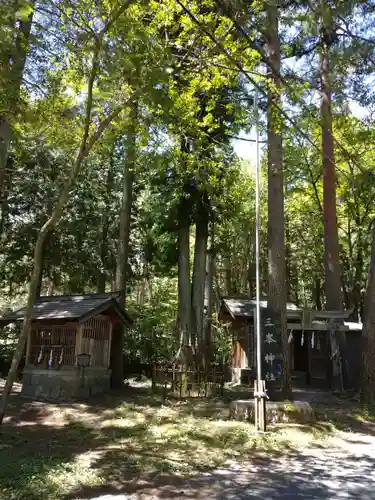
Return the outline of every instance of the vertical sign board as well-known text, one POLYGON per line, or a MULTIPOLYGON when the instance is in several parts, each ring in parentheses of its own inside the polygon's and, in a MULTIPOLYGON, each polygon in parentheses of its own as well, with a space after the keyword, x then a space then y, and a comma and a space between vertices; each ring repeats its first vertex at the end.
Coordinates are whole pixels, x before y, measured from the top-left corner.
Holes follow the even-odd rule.
POLYGON ((261 309, 261 320, 263 345, 262 346, 262 377, 266 382, 266 388, 270 396, 273 391, 280 389, 282 382, 283 365, 281 339, 281 319, 280 314, 270 308, 261 309))

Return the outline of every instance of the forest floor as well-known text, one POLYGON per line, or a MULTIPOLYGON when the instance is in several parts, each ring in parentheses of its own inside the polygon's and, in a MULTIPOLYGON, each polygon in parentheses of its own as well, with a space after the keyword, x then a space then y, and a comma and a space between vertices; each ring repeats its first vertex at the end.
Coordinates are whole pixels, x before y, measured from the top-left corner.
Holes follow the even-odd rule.
POLYGON ((372 416, 361 412, 355 404, 321 405, 319 413, 325 412, 325 421, 306 425, 287 424, 271 426, 265 435, 257 436, 252 425, 228 420, 228 404, 213 400, 189 402, 164 402, 146 390, 129 388, 123 393, 91 400, 87 403, 54 404, 30 401, 19 396, 16 385, 8 414, 0 431, 0 498, 11 500, 62 500, 85 499, 107 500, 186 499, 251 499, 259 498, 312 499, 355 498, 359 500, 374 499, 375 463, 375 425, 372 416))

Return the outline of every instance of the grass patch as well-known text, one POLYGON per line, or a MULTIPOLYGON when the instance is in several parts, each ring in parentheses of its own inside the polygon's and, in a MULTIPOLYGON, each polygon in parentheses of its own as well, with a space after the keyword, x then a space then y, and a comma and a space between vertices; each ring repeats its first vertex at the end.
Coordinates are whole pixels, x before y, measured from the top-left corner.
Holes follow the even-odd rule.
POLYGON ((1 428, 0 455, 0 498, 11 500, 62 500, 79 497, 79 491, 114 485, 125 486, 136 478, 140 480, 156 474, 188 474, 220 466, 231 460, 247 460, 259 454, 283 454, 296 451, 319 442, 333 430, 328 427, 317 424, 309 425, 276 425, 264 435, 257 435, 253 427, 247 423, 225 420, 224 415, 228 415, 228 407, 214 402, 174 403, 165 404, 152 397, 133 398, 125 403, 108 398, 100 406, 78 405, 55 408, 45 405, 43 409, 45 420, 36 418, 31 422, 10 423, 1 428), (49 414, 58 411, 58 417, 49 414))
POLYGON ((356 409, 353 413, 353 417, 359 422, 368 422, 375 423, 375 406, 373 405, 366 405, 366 406, 356 409))

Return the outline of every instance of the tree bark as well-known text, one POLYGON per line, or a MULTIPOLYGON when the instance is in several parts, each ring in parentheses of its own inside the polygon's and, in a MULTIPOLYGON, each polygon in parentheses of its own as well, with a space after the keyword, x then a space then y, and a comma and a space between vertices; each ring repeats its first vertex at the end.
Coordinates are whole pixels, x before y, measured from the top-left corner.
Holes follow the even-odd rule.
POLYGON ((214 222, 211 222, 211 225, 209 233, 210 243, 210 247, 207 251, 206 264, 205 293, 205 314, 204 335, 206 350, 206 363, 210 362, 211 356, 212 334, 212 324, 213 302, 214 271, 214 246, 215 242, 214 229, 214 222))
POLYGON ((197 352, 199 360, 204 360, 205 356, 204 327, 204 299, 206 268, 206 263, 208 236, 209 212, 208 201, 206 196, 202 195, 201 199, 198 201, 196 223, 196 231, 194 253, 193 273, 192 278, 192 294, 191 298, 192 304, 191 308, 192 316, 192 332, 196 341, 195 346, 198 350, 197 352))
POLYGON ((43 276, 45 269, 45 256, 46 246, 48 243, 48 235, 51 233, 48 233, 43 243, 42 250, 41 262, 41 266, 36 292, 36 297, 40 297, 41 295, 42 290, 43 286, 43 276))
MULTIPOLYGON (((362 281, 362 277, 364 265, 363 252, 363 240, 361 232, 361 229, 359 229, 356 242, 357 248, 356 257, 354 265, 355 270, 354 281, 352 286, 351 299, 351 306, 353 307, 353 311, 350 318, 354 321, 362 320, 361 315, 362 293, 361 295, 362 281)), ((360 225, 356 226, 360 228, 360 225)))
MULTIPOLYGON (((332 129, 331 90, 330 83, 329 45, 327 40, 329 36, 326 28, 323 33, 321 47, 321 117, 322 139, 323 165, 323 201, 324 223, 325 259, 325 285, 326 305, 327 309, 338 310, 342 309, 341 271, 340 267, 339 246, 336 203, 336 170, 332 129)), ((324 0, 322 1, 323 17, 326 8, 324 0)))
POLYGON ((291 260, 292 258, 292 254, 290 244, 290 238, 289 223, 288 218, 285 218, 285 251, 286 283, 286 296, 287 300, 292 300, 292 264, 291 260))
POLYGON ((31 328, 33 307, 36 299, 40 273, 42 268, 43 252, 44 243, 49 232, 54 228, 61 218, 63 210, 69 199, 70 193, 84 160, 112 121, 123 110, 122 106, 118 108, 100 123, 94 134, 90 137, 90 129, 92 124, 93 89, 97 71, 98 54, 100 47, 97 47, 97 51, 94 55, 91 72, 88 83, 88 93, 86 102, 85 123, 83 135, 68 178, 65 183, 50 217, 41 228, 38 234, 34 250, 33 267, 31 278, 29 284, 26 309, 24 315, 22 328, 2 396, 0 404, 0 426, 3 421, 12 387, 17 375, 19 364, 22 357, 28 336, 31 328))
POLYGON ((51 265, 48 275, 48 282, 47 295, 49 296, 53 296, 55 292, 56 284, 55 273, 55 269, 53 265, 51 265))
POLYGON ((372 232, 372 246, 365 299, 364 313, 362 335, 362 358, 361 381, 361 401, 365 404, 375 404, 375 226, 372 232))
POLYGON ((137 297, 138 299, 137 304, 142 307, 144 306, 146 302, 150 303, 152 300, 152 286, 150 272, 150 266, 148 262, 144 260, 143 265, 143 269, 141 281, 138 287, 138 292, 137 297))
POLYGON ((136 154, 136 132, 137 110, 137 103, 135 102, 131 105, 130 116, 130 123, 126 138, 126 158, 124 162, 123 179, 123 191, 120 215, 119 240, 116 268, 116 282, 118 290, 124 289, 126 285, 128 260, 129 256, 129 243, 131 219, 131 213, 133 201, 133 189, 136 154))
MULTIPOLYGON (((122 293, 121 299, 125 305, 128 276, 129 258, 129 244, 131 220, 131 215, 133 200, 133 188, 136 157, 136 142, 137 124, 138 104, 136 100, 130 105, 129 116, 129 127, 127 132, 125 149, 126 157, 124 162, 123 177, 123 191, 120 215, 119 240, 117 256, 116 271, 116 290, 122 293)), ((119 388, 123 385, 123 354, 124 336, 125 332, 124 325, 120 324, 115 330, 112 339, 112 358, 111 362, 112 376, 112 387, 119 388)))
POLYGON ((113 190, 114 176, 114 168, 113 164, 114 158, 113 159, 115 146, 114 145, 112 152, 107 174, 105 198, 105 208, 102 216, 101 239, 100 251, 101 265, 101 269, 98 274, 97 289, 99 293, 104 293, 106 289, 107 279, 107 273, 106 273, 108 262, 108 238, 109 224, 110 202, 113 190))
MULTIPOLYGON (((321 9, 322 25, 320 58, 321 68, 321 115, 323 172, 323 204, 324 226, 325 258, 325 284, 326 310, 341 310, 343 306, 343 297, 341 283, 340 251, 338 233, 336 198, 336 167, 334 153, 331 86, 330 81, 330 60, 329 51, 332 29, 330 18, 330 8, 325 0, 321 0, 321 9)), ((337 373, 343 372, 344 385, 349 383, 349 375, 346 370, 341 369, 346 365, 341 363, 340 357, 346 360, 346 342, 345 333, 333 332, 334 337, 333 342, 339 345, 340 356, 334 357, 332 361, 337 366, 332 372, 337 373)), ((342 390, 341 377, 339 382, 333 379, 334 389, 342 390)))
POLYGON ((317 275, 316 274, 314 281, 314 300, 317 311, 322 310, 322 306, 321 293, 322 291, 320 277, 317 275))
POLYGON ((224 280, 225 296, 229 296, 233 294, 233 288, 232 269, 232 265, 231 260, 229 256, 225 256, 224 259, 224 263, 225 267, 224 272, 224 280))
POLYGON ((268 119, 268 251, 268 306, 280 315, 283 366, 282 389, 285 398, 291 398, 290 357, 287 329, 286 306, 286 280, 285 257, 284 184, 282 149, 282 126, 280 113, 276 106, 280 106, 281 100, 280 94, 282 85, 280 74, 281 65, 280 52, 280 41, 278 31, 278 12, 276 0, 268 1, 267 14, 268 27, 267 36, 267 56, 270 63, 270 87, 268 93, 268 105, 267 109, 268 119))
POLYGON ((184 198, 180 201, 179 216, 178 243, 178 293, 179 303, 178 307, 179 323, 180 347, 184 346, 191 345, 191 295, 190 272, 190 211, 189 213, 190 203, 184 198))

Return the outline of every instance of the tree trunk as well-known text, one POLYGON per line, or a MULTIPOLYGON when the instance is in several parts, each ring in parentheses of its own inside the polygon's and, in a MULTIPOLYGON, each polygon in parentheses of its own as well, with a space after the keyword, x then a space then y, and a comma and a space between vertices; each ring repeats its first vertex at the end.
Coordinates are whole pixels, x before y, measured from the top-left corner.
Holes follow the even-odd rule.
POLYGON ((231 260, 229 256, 225 256, 224 259, 224 263, 225 267, 224 272, 224 282, 225 294, 226 296, 230 296, 233 292, 233 288, 232 281, 233 281, 232 276, 232 265, 231 260))
POLYGON ((55 269, 53 265, 51 265, 48 275, 48 283, 47 294, 48 296, 52 296, 55 294, 56 282, 55 273, 55 269))
POLYGON ((104 212, 102 216, 101 239, 100 251, 101 265, 101 269, 98 274, 97 289, 98 293, 104 293, 106 289, 107 279, 108 251, 108 241, 109 221, 110 205, 111 197, 113 192, 114 176, 113 158, 115 146, 112 152, 110 163, 108 169, 106 182, 105 203, 104 212))
POLYGON ((299 281, 298 270, 298 266, 296 261, 293 261, 291 265, 291 275, 293 294, 293 299, 296 306, 299 307, 300 300, 299 295, 299 281))
POLYGON ((268 28, 267 39, 267 55, 270 62, 271 81, 268 93, 268 306, 280 315, 283 366, 282 389, 285 398, 291 398, 290 357, 287 329, 286 306, 286 286, 284 212, 284 183, 283 172, 281 118, 280 113, 275 106, 280 106, 281 100, 280 94, 281 84, 280 71, 281 67, 280 50, 280 41, 278 31, 278 12, 276 0, 270 0, 267 9, 268 28))
POLYGON ((144 275, 145 297, 147 300, 149 304, 153 301, 152 270, 150 263, 146 262, 145 261, 144 270, 144 275))
MULTIPOLYGON (((321 38, 321 52, 320 56, 321 68, 321 120, 323 164, 323 203, 324 225, 325 259, 325 282, 326 310, 341 310, 343 306, 343 300, 341 282, 340 253, 337 220, 336 195, 336 168, 334 154, 332 115, 332 103, 331 94, 329 49, 332 29, 330 19, 330 7, 326 4, 326 0, 321 0, 322 31, 321 38)), ((346 360, 346 342, 345 333, 333 332, 334 337, 333 342, 338 343, 340 350, 340 355, 331 359, 336 366, 333 370, 334 373, 342 373, 342 366, 340 356, 346 360)), ((334 389, 342 390, 341 377, 340 381, 333 379, 334 389)), ((347 369, 343 375, 347 384, 349 383, 347 369)))
POLYGON ((48 233, 44 241, 42 246, 41 267, 38 280, 36 292, 36 297, 40 297, 42 292, 43 284, 43 276, 45 269, 45 254, 46 246, 48 243, 48 237, 50 233, 48 233))
POLYGON ((145 269, 144 263, 143 265, 143 273, 140 284, 138 285, 139 289, 138 294, 138 305, 141 307, 143 307, 145 303, 146 289, 145 269))
POLYGON ((322 292, 321 285, 320 277, 319 276, 315 276, 314 285, 314 300, 317 311, 322 310, 322 306, 321 293, 322 292))
POLYGON ((152 302, 153 300, 153 284, 151 275, 149 275, 147 279, 148 291, 149 302, 152 302))
POLYGON ((182 199, 180 204, 179 215, 178 246, 178 306, 180 343, 180 347, 184 346, 191 345, 191 295, 190 272, 190 214, 189 209, 190 205, 187 199, 182 199))
POLYGON ((214 271, 214 224, 212 221, 210 231, 210 247, 207 252, 206 265, 205 294, 205 314, 204 335, 206 350, 206 363, 210 362, 211 356, 212 334, 212 324, 213 302, 214 271))
POLYGON ((354 321, 362 320, 361 315, 362 293, 361 295, 362 281, 362 277, 364 265, 363 252, 363 239, 361 233, 359 229, 357 239, 357 249, 355 263, 354 265, 355 269, 354 281, 351 294, 351 304, 353 308, 353 311, 350 318, 354 321))
MULTIPOLYGON (((131 105, 129 115, 129 128, 127 132, 125 149, 126 157, 124 162, 123 177, 123 192, 120 216, 119 239, 116 268, 116 290, 122 292, 121 299, 125 304, 129 262, 129 243, 131 219, 131 214, 133 199, 133 187, 136 156, 136 141, 138 104, 135 100, 131 105)), ((123 385, 123 353, 124 335, 125 333, 123 324, 119 324, 115 330, 112 339, 112 358, 111 362, 112 374, 112 387, 119 388, 123 385)))
POLYGON ((341 273, 339 255, 339 245, 337 221, 336 200, 336 171, 334 155, 334 148, 332 130, 331 91, 330 89, 329 46, 326 40, 327 36, 324 32, 322 37, 321 58, 321 116, 322 138, 323 166, 323 200, 324 222, 325 260, 325 285, 326 305, 327 309, 338 310, 342 310, 341 273))
POLYGON ((287 218, 285 218, 285 256, 286 262, 285 260, 286 272, 286 294, 287 300, 292 300, 292 261, 291 263, 292 258, 292 254, 290 244, 290 239, 289 222, 287 218))
POLYGON ((192 294, 191 298, 192 304, 191 310, 192 314, 192 332, 195 339, 195 346, 197 350, 198 359, 202 361, 205 357, 204 326, 204 299, 206 268, 206 262, 208 235, 209 211, 208 202, 206 196, 202 195, 202 198, 198 201, 196 227, 196 232, 194 252, 194 257, 192 281, 192 294))
POLYGON ((6 198, 7 194, 6 192, 8 156, 11 137, 11 131, 8 118, 5 116, 0 116, 0 204, 1 214, 2 226, 4 225, 5 221, 5 216, 3 212, 7 202, 6 198))
POLYGON ((371 257, 368 274, 367 286, 365 300, 362 336, 362 359, 361 382, 361 401, 365 404, 375 404, 375 226, 372 232, 372 244, 371 257))
POLYGON ((152 286, 150 272, 150 264, 146 261, 144 261, 143 264, 142 276, 141 281, 138 286, 137 299, 137 303, 140 307, 144 306, 146 302, 150 303, 152 300, 152 286))
POLYGON ((341 282, 342 293, 343 303, 343 307, 346 309, 350 309, 351 305, 351 299, 347 285, 343 275, 341 277, 342 281, 341 282))

